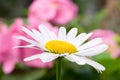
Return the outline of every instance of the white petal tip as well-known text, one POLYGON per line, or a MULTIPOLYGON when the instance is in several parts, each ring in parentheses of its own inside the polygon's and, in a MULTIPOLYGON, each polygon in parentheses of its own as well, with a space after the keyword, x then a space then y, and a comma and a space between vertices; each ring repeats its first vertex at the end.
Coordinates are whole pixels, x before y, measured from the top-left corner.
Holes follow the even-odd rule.
POLYGON ((87 34, 91 35, 89 36, 93 35, 93 32, 91 32, 87 34))
POLYGON ((96 69, 98 73, 103 73, 101 72, 106 70, 104 66, 100 65, 98 65, 100 66, 96 68, 96 69))
POLYGON ((27 28, 23 26, 22 26, 21 30, 22 29, 23 30, 27 28))
POLYGON ((58 29, 66 29, 66 28, 62 26, 58 29))
POLYGON ((85 65, 87 63, 85 62, 75 62, 79 65, 85 65))
POLYGON ((30 61, 30 59, 29 58, 25 58, 24 61, 30 61))
POLYGON ((27 58, 25 58, 24 61, 29 61, 34 60, 29 57, 27 58))
POLYGON ((28 61, 32 60, 39 59, 41 54, 38 54, 31 56, 24 59, 24 61, 28 61))
POLYGON ((98 73, 101 73, 106 70, 104 69, 100 69, 102 70, 97 70, 98 73))

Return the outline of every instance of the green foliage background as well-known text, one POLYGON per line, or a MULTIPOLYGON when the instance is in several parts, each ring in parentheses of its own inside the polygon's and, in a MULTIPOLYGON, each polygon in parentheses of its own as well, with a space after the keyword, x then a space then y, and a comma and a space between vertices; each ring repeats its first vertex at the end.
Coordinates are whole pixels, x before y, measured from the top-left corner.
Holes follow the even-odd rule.
MULTIPOLYGON (((106 71, 105 71, 101 74, 100 74, 94 69, 90 66, 88 65, 80 66, 74 63, 72 63, 66 60, 63 60, 62 65, 62 80, 120 80, 120 58, 114 59, 111 58, 110 53, 103 53, 92 58, 97 61, 106 67, 106 71)), ((84 32, 89 32, 95 29, 101 28, 100 22, 107 16, 104 4, 101 5, 104 5, 99 8, 99 7, 96 6, 100 4, 98 3, 95 5, 93 5, 99 9, 96 10, 92 12, 95 14, 89 14, 93 17, 89 19, 86 14, 86 10, 90 8, 88 6, 89 4, 97 0, 72 0, 78 5, 79 9, 79 12, 77 17, 69 23, 70 24, 65 25, 68 31, 73 27, 77 27, 79 29, 79 33, 84 32)), ((41 69, 31 68, 27 67, 22 64, 18 64, 15 69, 12 73, 7 75, 3 73, 1 67, 0 70, 0 80, 55 80, 55 65, 53 68, 49 69, 41 69)), ((18 17, 22 17, 26 22, 26 20, 28 9, 29 6, 32 1, 33 0, 0 0, 0 14, 1 20, 5 21, 9 25, 13 22, 14 18, 18 17)), ((117 40, 120 42, 120 39, 117 40)), ((103 1, 104 3, 104 0, 103 1)))

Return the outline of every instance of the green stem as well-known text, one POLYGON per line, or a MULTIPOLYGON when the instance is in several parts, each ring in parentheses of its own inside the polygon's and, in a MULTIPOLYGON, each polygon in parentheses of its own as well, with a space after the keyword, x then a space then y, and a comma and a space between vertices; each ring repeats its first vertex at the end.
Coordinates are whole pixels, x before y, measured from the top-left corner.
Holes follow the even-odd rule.
POLYGON ((56 80, 61 80, 61 72, 62 62, 62 58, 60 56, 56 61, 56 80))

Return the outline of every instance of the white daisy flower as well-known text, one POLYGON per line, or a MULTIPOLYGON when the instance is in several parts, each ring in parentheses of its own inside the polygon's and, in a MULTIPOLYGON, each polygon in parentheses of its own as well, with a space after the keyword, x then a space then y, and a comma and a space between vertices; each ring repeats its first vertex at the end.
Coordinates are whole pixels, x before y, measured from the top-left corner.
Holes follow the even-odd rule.
POLYGON ((45 51, 41 54, 39 54, 28 57, 24 59, 24 61, 28 61, 33 60, 38 58, 42 60, 44 62, 49 62, 54 60, 59 57, 63 57, 67 59, 72 62, 74 62, 80 65, 88 64, 95 68, 98 72, 104 71, 105 69, 102 65, 90 59, 89 57, 99 54, 106 50, 109 47, 105 44, 104 44, 101 38, 96 38, 92 40, 85 43, 85 41, 93 34, 91 33, 87 33, 89 34, 83 33, 77 35, 77 28, 73 28, 67 33, 66 34, 66 29, 64 27, 60 27, 57 35, 50 31, 43 25, 39 25, 39 31, 32 29, 31 31, 24 27, 22 29, 24 32, 33 38, 32 40, 27 38, 23 36, 21 36, 17 37, 17 38, 25 41, 29 43, 29 45, 23 46, 15 46, 18 48, 22 47, 25 48, 35 48, 42 49, 45 51))

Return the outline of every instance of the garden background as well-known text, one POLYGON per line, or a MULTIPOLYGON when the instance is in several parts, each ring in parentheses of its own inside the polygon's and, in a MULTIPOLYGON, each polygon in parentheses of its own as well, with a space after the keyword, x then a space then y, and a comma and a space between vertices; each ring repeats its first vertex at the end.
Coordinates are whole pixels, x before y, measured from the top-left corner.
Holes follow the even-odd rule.
POLYGON ((28 62, 24 62, 23 59, 28 56, 39 53, 43 53, 38 50, 30 49, 13 49, 14 46, 23 45, 28 43, 15 39, 14 37, 19 35, 24 34, 21 30, 21 27, 24 26, 29 28, 33 28, 37 29, 38 24, 43 24, 47 26, 48 28, 56 33, 57 33, 57 31, 60 26, 65 26, 68 32, 71 28, 75 27, 79 29, 79 33, 85 32, 90 33, 88 32, 92 32, 94 33, 92 37, 90 39, 96 38, 97 37, 101 37, 105 43, 109 45, 109 49, 105 52, 96 56, 92 57, 94 60, 102 64, 106 69, 103 73, 98 73, 95 69, 88 65, 78 65, 74 63, 70 62, 65 59, 63 60, 62 65, 62 80, 120 80, 120 0, 0 0, 0 80, 55 80, 55 69, 54 62, 47 63, 43 63, 39 60, 30 61, 28 62))

